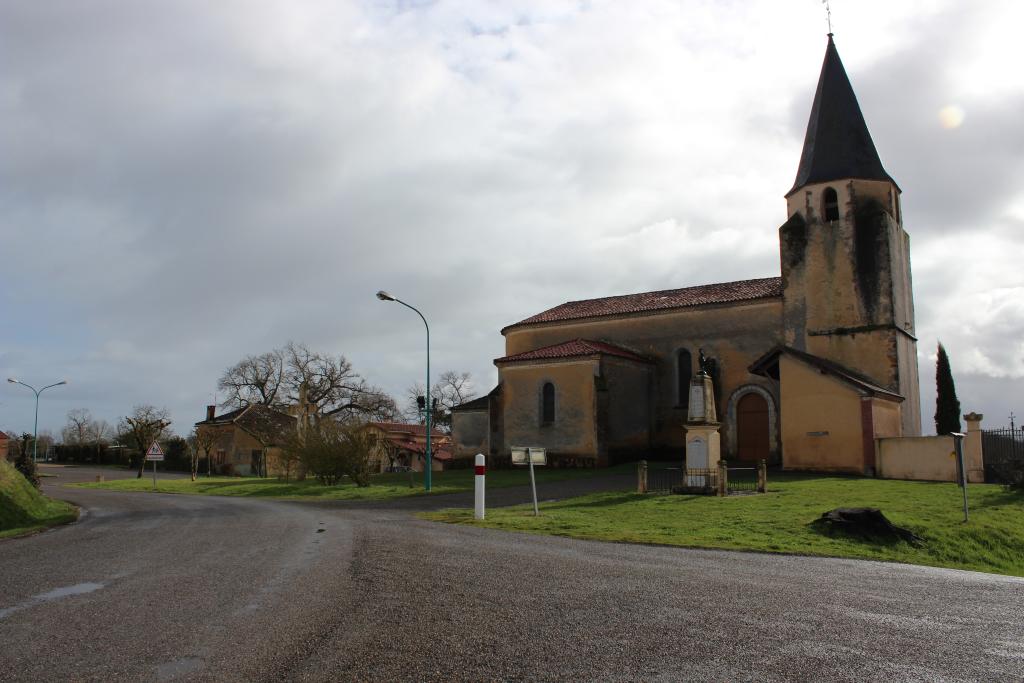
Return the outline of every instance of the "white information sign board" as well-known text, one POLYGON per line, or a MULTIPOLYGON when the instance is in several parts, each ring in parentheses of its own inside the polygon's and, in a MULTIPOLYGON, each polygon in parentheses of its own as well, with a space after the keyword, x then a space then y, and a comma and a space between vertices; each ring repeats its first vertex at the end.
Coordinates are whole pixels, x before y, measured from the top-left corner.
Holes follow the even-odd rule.
POLYGON ((529 466, 530 477, 535 515, 539 515, 539 510, 538 505, 534 472, 534 466, 542 466, 546 465, 546 448, 524 447, 511 447, 511 455, 513 465, 529 466))

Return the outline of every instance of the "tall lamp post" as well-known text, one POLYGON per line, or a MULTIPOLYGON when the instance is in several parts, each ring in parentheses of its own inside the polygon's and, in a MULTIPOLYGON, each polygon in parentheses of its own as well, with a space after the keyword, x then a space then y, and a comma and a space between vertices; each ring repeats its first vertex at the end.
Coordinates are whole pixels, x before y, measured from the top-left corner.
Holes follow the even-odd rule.
POLYGON ((376 297, 383 301, 394 301, 416 312, 424 323, 426 330, 426 382, 425 397, 426 419, 426 460, 424 478, 425 490, 430 492, 432 479, 431 422, 432 407, 430 393, 430 353, 429 326, 423 314, 416 308, 384 291, 377 291, 376 297))
POLYGON ((59 382, 45 386, 38 390, 26 383, 20 381, 15 378, 8 378, 8 382, 14 384, 19 384, 28 388, 34 392, 36 397, 34 430, 33 441, 33 462, 37 462, 38 428, 39 397, 41 393, 47 389, 58 386, 67 384, 66 379, 59 382))

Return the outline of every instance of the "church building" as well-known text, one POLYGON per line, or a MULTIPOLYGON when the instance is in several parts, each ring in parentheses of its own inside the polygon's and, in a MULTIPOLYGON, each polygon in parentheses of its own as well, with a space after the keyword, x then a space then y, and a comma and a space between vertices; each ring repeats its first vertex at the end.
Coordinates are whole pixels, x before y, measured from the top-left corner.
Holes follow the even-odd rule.
POLYGON ((683 458, 690 383, 702 354, 713 383, 723 459, 748 462, 764 459, 781 468, 875 473, 877 438, 921 435, 919 385, 908 235, 903 229, 898 185, 883 167, 830 33, 794 185, 785 196, 788 216, 779 229, 781 276, 568 302, 504 327, 505 355, 495 360, 500 380, 491 394, 455 410, 453 420, 456 455, 471 451, 506 457, 512 446, 546 447, 552 460, 569 464, 606 465, 639 458, 683 458))

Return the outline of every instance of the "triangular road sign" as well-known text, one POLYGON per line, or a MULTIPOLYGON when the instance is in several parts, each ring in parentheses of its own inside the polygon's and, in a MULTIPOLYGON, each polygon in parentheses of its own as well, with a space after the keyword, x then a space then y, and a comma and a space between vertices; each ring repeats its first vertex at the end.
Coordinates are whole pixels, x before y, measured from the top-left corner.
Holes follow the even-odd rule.
POLYGON ((146 453, 147 457, 152 456, 163 456, 164 454, 160 447, 158 442, 154 442, 146 453))

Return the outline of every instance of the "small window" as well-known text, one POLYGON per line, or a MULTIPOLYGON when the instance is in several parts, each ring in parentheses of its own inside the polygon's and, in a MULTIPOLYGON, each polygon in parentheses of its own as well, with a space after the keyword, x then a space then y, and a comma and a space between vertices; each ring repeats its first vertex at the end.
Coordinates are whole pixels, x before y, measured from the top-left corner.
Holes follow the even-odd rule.
POLYGON ((829 221, 835 221, 839 219, 839 212, 837 192, 833 188, 829 187, 824 190, 823 197, 823 212, 824 220, 829 221))
POLYGON ((677 405, 682 408, 688 408, 689 396, 689 387, 693 372, 692 367, 692 355, 687 349, 680 349, 677 354, 677 380, 678 396, 677 405))
POLYGON ((548 382, 543 385, 542 394, 542 423, 549 424, 555 422, 555 389, 552 383, 548 382))

